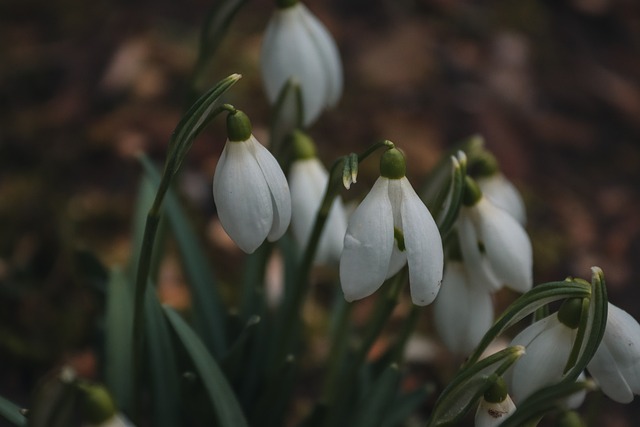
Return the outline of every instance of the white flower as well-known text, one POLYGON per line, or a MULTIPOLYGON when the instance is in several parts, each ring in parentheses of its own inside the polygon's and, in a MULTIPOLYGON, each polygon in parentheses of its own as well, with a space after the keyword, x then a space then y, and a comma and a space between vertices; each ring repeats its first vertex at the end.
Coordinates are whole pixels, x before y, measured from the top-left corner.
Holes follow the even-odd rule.
POLYGON ((496 290, 505 285, 514 290, 523 293, 529 290, 532 285, 532 248, 530 240, 524 228, 507 212, 495 206, 481 194, 479 199, 471 206, 462 206, 460 212, 457 225, 459 241, 463 259, 473 280, 481 283, 491 290, 496 290))
POLYGON ((514 185, 499 171, 489 176, 479 177, 476 182, 485 196, 496 206, 506 211, 518 221, 523 226, 526 222, 526 211, 524 203, 520 194, 514 185))
POLYGON ((276 10, 269 22, 262 47, 261 60, 262 75, 269 101, 275 103, 281 90, 290 78, 299 83, 302 92, 304 115, 304 124, 308 125, 316 119, 324 108, 334 106, 341 96, 343 81, 341 62, 336 44, 324 26, 301 2, 292 6, 276 10))
POLYGON ((509 395, 507 395, 503 401, 495 403, 487 402, 484 397, 481 400, 476 412, 474 427, 497 427, 516 411, 516 407, 509 395))
POLYGON ((457 260, 449 260, 446 265, 440 291, 434 303, 434 316, 436 329, 449 350, 456 355, 463 356, 470 354, 493 323, 493 306, 491 294, 487 289, 474 283, 470 278, 464 264, 457 260))
POLYGON ((577 332, 559 321, 557 312, 549 316, 534 323, 525 329, 513 339, 510 345, 521 345, 526 348, 526 352, 514 365, 511 370, 505 377, 510 384, 509 389, 516 402, 520 402, 533 393, 543 387, 557 383, 561 379, 577 332))
POLYGON ((625 311, 609 303, 607 323, 603 339, 594 356, 588 365, 587 368, 605 394, 615 401, 622 403, 632 402, 634 394, 640 394, 640 326, 636 320, 625 311))
POLYGON ((444 258, 440 234, 433 218, 404 175, 404 158, 398 150, 392 149, 384 153, 381 162, 381 174, 371 190, 350 218, 344 241, 344 248, 340 261, 340 277, 345 298, 349 301, 360 299, 370 295, 378 289, 386 279, 398 272, 404 265, 408 264, 411 295, 414 305, 428 305, 436 298, 442 278, 444 258), (395 161, 393 166, 386 167, 395 161))
MULTIPOLYGON (((294 161, 289 172, 289 179, 292 207, 292 215, 291 222, 293 234, 300 248, 305 248, 309 240, 315 221, 317 213, 323 199, 329 177, 327 171, 319 160, 314 157, 294 161)), ((342 252, 344 238, 347 227, 346 213, 341 199, 338 195, 334 200, 329 213, 317 250, 315 261, 321 264, 337 262, 342 252)))
POLYGON ((221 224, 227 233, 241 249, 247 253, 253 253, 265 239, 273 241, 281 237, 287 229, 291 218, 291 202, 289 189, 285 176, 277 162, 270 152, 249 133, 245 140, 228 140, 224 148, 215 171, 213 183, 213 194, 221 224))

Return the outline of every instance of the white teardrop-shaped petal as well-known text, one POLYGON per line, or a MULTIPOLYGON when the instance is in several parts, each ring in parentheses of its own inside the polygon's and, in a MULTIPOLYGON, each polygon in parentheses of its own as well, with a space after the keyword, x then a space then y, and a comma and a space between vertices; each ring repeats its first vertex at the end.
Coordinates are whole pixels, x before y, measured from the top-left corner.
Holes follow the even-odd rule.
POLYGON ((227 142, 222 153, 214 174, 213 187, 213 195, 220 221, 225 231, 244 252, 252 253, 259 247, 268 235, 273 223, 273 206, 269 188, 265 180, 263 173, 254 156, 247 142, 227 142))
POLYGON ((404 237, 409 273, 409 280, 412 300, 414 304, 423 306, 431 303, 436 297, 440 288, 443 275, 444 257, 442 242, 437 226, 430 213, 412 187, 407 178, 403 177, 400 181, 402 194, 401 205, 402 229, 404 237))
POLYGON ((607 346, 613 357, 618 365, 621 372, 629 384, 634 393, 640 393, 640 324, 627 312, 609 303, 608 306, 608 317, 607 324, 603 341, 607 346))
MULTIPOLYGON (((561 378, 571 350, 575 332, 558 321, 555 313, 546 324, 544 329, 526 346, 525 353, 514 365, 509 379, 511 383, 509 389, 515 401, 520 402, 533 393, 543 387, 558 382, 561 378)), ((522 345, 522 339, 517 336, 510 345, 522 345)))
POLYGON ((479 240, 483 242, 486 251, 486 255, 496 276, 507 286, 512 289, 523 293, 532 288, 532 249, 530 239, 523 227, 510 215, 505 211, 496 207, 484 197, 474 206, 474 214, 472 218, 475 224, 479 240))
MULTIPOLYGON (((297 160, 291 166, 289 183, 290 187, 292 204, 292 219, 291 223, 294 236, 300 248, 305 248, 310 237, 317 213, 325 193, 328 176, 328 172, 316 157, 311 159, 297 160)), ((338 261, 342 251, 345 233, 347 227, 346 214, 340 197, 336 197, 333 202, 317 250, 315 260, 319 263, 325 263, 338 261)))
POLYGON ((340 279, 346 301, 353 301, 370 295, 377 290, 384 281, 388 270, 389 262, 394 243, 392 210, 388 195, 388 178, 379 177, 369 193, 350 217, 344 241, 344 247, 340 262, 340 279))
POLYGON ((436 329, 448 349, 453 353, 460 356, 466 356, 475 348, 491 325, 493 321, 493 306, 490 294, 487 290, 478 286, 472 286, 468 281, 468 277, 463 263, 451 259, 446 266, 441 288, 434 302, 434 317, 436 329))
POLYGON ((620 403, 630 403, 633 399, 633 392, 620 372, 617 365, 616 361, 609 351, 607 344, 602 342, 587 367, 589 372, 601 389, 603 393, 612 399, 620 403))
POLYGON ((301 3, 299 3, 302 18, 306 25, 310 36, 315 43, 318 53, 322 58, 322 63, 324 68, 327 85, 326 97, 324 104, 330 107, 335 106, 341 96, 343 87, 343 79, 342 64, 337 46, 333 38, 323 24, 301 3))
POLYGON ((488 177, 484 177, 477 179, 477 183, 484 195, 496 206, 507 211, 512 216, 523 226, 526 224, 526 211, 524 203, 520 194, 514 185, 501 173, 496 173, 488 177))
POLYGON ((488 291, 494 292, 502 288, 502 282, 496 277, 486 256, 485 252, 481 252, 479 245, 480 243, 473 223, 471 219, 471 213, 470 208, 462 207, 459 216, 457 223, 458 237, 463 260, 466 265, 471 282, 485 287, 488 291))
POLYGON ((609 303, 607 323, 603 339, 588 367, 590 372, 601 387, 604 393, 616 401, 623 403, 631 402, 634 394, 640 394, 640 326, 636 320, 625 311, 609 303))
POLYGON ((273 221, 267 237, 268 241, 274 241, 280 238, 286 231, 290 223, 291 217, 291 203, 289 187, 284 174, 277 161, 269 151, 252 136, 248 142, 251 146, 257 162, 263 174, 271 195, 271 199, 273 206, 273 221))
POLYGON ((516 407, 509 395, 507 395, 504 401, 497 403, 490 403, 482 398, 476 412, 475 418, 474 427, 497 427, 516 411, 516 407))
POLYGON ((300 13, 300 2, 296 5, 285 9, 278 9, 271 18, 266 31, 261 54, 261 64, 263 80, 268 97, 271 103, 275 102, 284 84, 291 78, 299 82, 302 94, 305 126, 315 120, 323 108, 328 87, 322 62, 322 57, 318 54, 316 45, 311 37, 300 13))

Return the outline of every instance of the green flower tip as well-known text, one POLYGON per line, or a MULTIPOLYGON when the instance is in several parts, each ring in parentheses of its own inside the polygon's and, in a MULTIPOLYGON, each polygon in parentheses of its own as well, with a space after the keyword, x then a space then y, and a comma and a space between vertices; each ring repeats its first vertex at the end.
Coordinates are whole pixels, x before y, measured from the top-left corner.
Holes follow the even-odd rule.
POLYGON ((246 141, 250 139, 252 132, 251 122, 246 114, 239 110, 229 112, 227 116, 227 126, 228 140, 236 142, 246 141))
POLYGON ((296 160, 300 160, 314 158, 316 157, 316 150, 315 145, 312 139, 305 133, 299 130, 294 130, 288 137, 289 142, 293 148, 294 154, 296 160))
POLYGON ((400 179, 406 176, 406 165, 404 156, 397 148, 391 148, 382 154, 380 162, 380 175, 389 179, 400 179))
POLYGON ((582 312, 583 300, 582 298, 571 298, 564 301, 561 306, 558 312, 558 320, 562 323, 568 327, 572 329, 576 329, 580 325, 580 321, 582 312))
POLYGON ((285 9, 293 6, 297 4, 298 2, 298 0, 275 0, 276 4, 279 9, 285 9))
POLYGON ((471 175, 477 177, 488 177, 493 175, 499 172, 499 166, 497 160, 493 154, 485 150, 483 150, 475 155, 471 156, 471 160, 468 168, 471 175))
POLYGON ((468 207, 475 206, 482 197, 482 192, 474 179, 467 175, 465 178, 463 198, 463 204, 468 207))
POLYGON ((502 377, 498 377, 492 385, 485 391, 484 396, 484 400, 489 403, 499 403, 503 402, 506 398, 508 394, 506 383, 502 377))
POLYGON ((78 387, 84 392, 84 412, 86 419, 89 423, 99 425, 110 419, 116 414, 117 410, 114 402, 112 398, 105 387, 98 385, 83 384, 78 387))

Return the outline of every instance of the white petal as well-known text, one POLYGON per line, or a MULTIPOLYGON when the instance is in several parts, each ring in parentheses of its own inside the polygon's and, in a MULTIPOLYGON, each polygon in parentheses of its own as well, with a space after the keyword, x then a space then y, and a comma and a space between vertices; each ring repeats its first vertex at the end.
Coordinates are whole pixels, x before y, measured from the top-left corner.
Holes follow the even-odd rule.
POLYGON ((496 206, 507 211, 512 216, 523 226, 526 222, 526 211, 524 203, 520 194, 514 185, 501 173, 497 173, 487 177, 477 179, 477 183, 485 196, 496 206))
POLYGON ((498 290, 502 287, 502 283, 494 274, 490 264, 484 253, 480 251, 478 237, 474 226, 470 216, 471 213, 470 208, 462 207, 457 223, 458 237, 463 260, 467 268, 471 282, 485 287, 488 291, 493 292, 498 290))
MULTIPOLYGON (((604 392, 614 400, 621 401, 622 397, 618 398, 614 396, 613 384, 619 384, 620 392, 624 394, 624 386, 628 387, 633 394, 640 394, 640 326, 636 320, 625 311, 609 303, 607 324, 602 342, 589 366, 589 370, 601 386, 604 392)), ((631 401, 634 397, 626 395, 626 400, 631 401)))
POLYGON ((630 403, 633 399, 633 393, 629 386, 620 372, 615 360, 611 354, 606 343, 602 342, 587 367, 589 372, 600 387, 603 393, 615 401, 622 403, 630 403))
POLYGON ((437 331, 449 350, 456 355, 465 356, 471 353, 493 322, 493 306, 490 294, 483 288, 470 285, 464 265, 459 261, 448 261, 445 269, 441 288, 434 303, 434 318, 437 331))
POLYGON ((337 103, 342 93, 343 83, 343 76, 341 60, 338 49, 334 40, 323 24, 300 2, 301 14, 310 34, 316 45, 318 53, 322 58, 322 62, 325 72, 325 77, 327 80, 327 87, 325 105, 332 107, 337 103))
MULTIPOLYGON (((510 391, 516 402, 520 402, 533 393, 543 387, 558 382, 561 378, 571 350, 575 332, 558 321, 555 313, 546 324, 544 329, 526 346, 526 352, 514 365, 510 379, 511 383, 510 391)), ((511 345, 521 344, 519 337, 515 337, 511 345)))
POLYGON ((213 187, 213 193, 219 219, 225 231, 244 252, 249 253, 254 252, 266 238, 273 223, 273 208, 269 188, 265 180, 263 173, 251 151, 248 142, 228 142, 224 148, 214 174, 213 187))
POLYGON ((394 242, 392 209, 388 196, 388 186, 389 180, 381 177, 376 182, 369 193, 350 217, 344 241, 344 249, 340 261, 340 278, 346 301, 351 301, 363 298, 370 295, 378 289, 385 279, 394 242))
MULTIPOLYGON (((292 228, 294 236, 300 248, 306 247, 314 224, 316 215, 322 201, 328 179, 328 173, 324 167, 317 158, 295 161, 291 166, 289 183, 290 187, 292 204, 292 228)), ((317 250, 315 261, 320 264, 337 262, 341 254, 347 225, 346 214, 340 197, 336 197, 331 207, 317 250)))
MULTIPOLYGON (((401 232, 403 228, 401 212, 402 196, 402 192, 400 180, 392 179, 394 180, 389 180, 388 189, 388 194, 392 209, 393 218, 394 234, 396 229, 401 232)), ((386 277, 387 279, 393 276, 400 271, 400 269, 407 264, 407 258, 406 251, 401 251, 398 247, 398 243, 394 238, 394 243, 392 252, 386 277)))
POLYGON ((442 241, 436 224, 427 208, 417 195, 405 176, 400 181, 402 194, 401 217, 409 271, 409 278, 412 300, 415 305, 428 305, 436 298, 442 281, 444 260, 442 241))
POLYGON ((273 205, 273 222, 267 237, 268 241, 274 241, 280 238, 286 231, 289 225, 291 218, 291 203, 289 187, 284 174, 278 163, 271 153, 252 136, 249 141, 253 150, 254 155, 263 175, 270 192, 273 205))
POLYGON ((476 413, 474 427, 497 427, 516 411, 516 407, 509 395, 506 398, 503 402, 497 403, 490 403, 485 401, 483 397, 481 400, 476 413))
POLYGON ((285 83, 291 78, 299 82, 303 98, 305 125, 310 124, 320 113, 325 103, 326 92, 328 88, 321 57, 314 42, 309 33, 300 12, 300 2, 296 5, 285 9, 278 9, 271 18, 266 31, 261 54, 261 64, 263 80, 268 97, 271 103, 275 102, 280 91, 285 83))
POLYGON ((532 249, 530 239, 523 227, 510 215, 505 211, 492 205, 486 198, 482 198, 475 207, 475 214, 472 218, 475 223, 479 239, 484 244, 487 257, 495 274, 504 284, 512 289, 524 293, 532 287, 532 249))

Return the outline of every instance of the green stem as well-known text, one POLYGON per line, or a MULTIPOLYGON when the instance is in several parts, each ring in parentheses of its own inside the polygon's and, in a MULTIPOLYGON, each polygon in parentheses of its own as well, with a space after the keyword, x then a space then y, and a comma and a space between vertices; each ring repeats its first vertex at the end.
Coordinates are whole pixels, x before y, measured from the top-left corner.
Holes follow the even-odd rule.
POLYGON ((357 377, 362 367, 371 348, 379 336, 396 305, 403 286, 407 279, 408 271, 406 267, 385 283, 389 285, 388 292, 377 300, 373 315, 368 324, 362 340, 353 358, 351 358, 348 365, 344 371, 345 376, 340 384, 340 386, 331 391, 329 397, 327 395, 328 409, 324 425, 327 427, 332 427, 340 424, 345 408, 352 403, 353 388, 357 381, 357 377))
POLYGON ((331 341, 332 345, 327 364, 328 368, 323 387, 323 391, 320 401, 324 403, 328 402, 333 392, 337 386, 340 375, 343 367, 345 350, 347 349, 350 316, 352 305, 343 300, 339 302, 337 318, 332 332, 331 341))
MULTIPOLYGON (((281 320, 281 330, 274 346, 269 366, 273 368, 280 364, 284 356, 290 353, 294 353, 293 348, 301 322, 301 308, 308 290, 310 282, 309 276, 318 245, 334 199, 338 195, 342 182, 343 165, 348 159, 348 155, 336 161, 331 168, 325 193, 316 217, 311 235, 296 273, 290 301, 283 309, 281 320)), ((374 144, 361 154, 358 155, 358 161, 362 162, 379 148, 390 148, 394 145, 389 141, 382 141, 374 144)))

